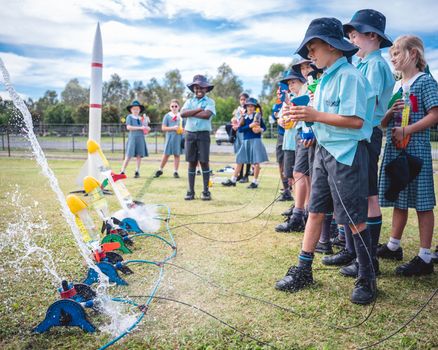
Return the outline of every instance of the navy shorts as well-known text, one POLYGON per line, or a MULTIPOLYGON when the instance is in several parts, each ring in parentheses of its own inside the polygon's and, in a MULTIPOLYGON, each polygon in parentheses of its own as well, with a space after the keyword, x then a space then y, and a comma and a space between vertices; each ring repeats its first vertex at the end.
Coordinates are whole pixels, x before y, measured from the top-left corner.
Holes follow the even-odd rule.
POLYGON ((351 166, 346 165, 339 162, 324 148, 319 145, 316 146, 310 197, 309 210, 312 213, 328 213, 333 212, 337 223, 346 225, 352 223, 356 224, 365 223, 367 219, 368 209, 368 153, 365 145, 366 141, 359 142, 353 162, 351 166))
POLYGON ((210 131, 188 132, 187 130, 185 137, 185 154, 187 162, 198 162, 207 163, 209 162, 210 146, 210 131))
POLYGON ((369 192, 369 196, 374 196, 378 195, 378 164, 382 146, 382 138, 383 134, 382 130, 378 127, 374 127, 370 143, 366 142, 366 147, 368 152, 369 160, 368 174, 369 192))
POLYGON ((283 143, 284 135, 282 135, 278 134, 276 146, 276 159, 278 164, 283 165, 284 163, 284 158, 283 143))
POLYGON ((284 150, 284 165, 283 172, 285 177, 288 178, 293 178, 294 165, 295 161, 295 151, 288 150, 284 150))
POLYGON ((299 133, 297 133, 296 138, 296 155, 294 171, 300 173, 307 175, 309 175, 309 157, 308 153, 309 149, 304 146, 301 140, 299 133))

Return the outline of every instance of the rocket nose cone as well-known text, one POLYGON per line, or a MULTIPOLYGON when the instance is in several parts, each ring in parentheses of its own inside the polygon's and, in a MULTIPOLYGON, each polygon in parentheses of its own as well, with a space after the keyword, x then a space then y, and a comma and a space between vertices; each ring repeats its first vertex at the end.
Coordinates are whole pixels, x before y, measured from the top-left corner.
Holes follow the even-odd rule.
POLYGON ((100 25, 98 22, 96 29, 93 46, 92 57, 93 62, 97 62, 102 63, 103 54, 102 53, 102 41, 101 34, 100 25))

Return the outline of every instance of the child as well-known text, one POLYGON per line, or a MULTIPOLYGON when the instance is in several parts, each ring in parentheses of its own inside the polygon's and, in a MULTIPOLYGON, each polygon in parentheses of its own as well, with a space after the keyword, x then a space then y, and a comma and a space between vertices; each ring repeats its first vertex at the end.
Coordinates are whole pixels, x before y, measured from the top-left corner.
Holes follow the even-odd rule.
POLYGON ((196 167, 198 162, 200 163, 203 177, 203 191, 201 197, 202 200, 211 200, 211 194, 208 187, 210 175, 209 162, 210 146, 211 118, 216 114, 215 103, 212 99, 205 95, 215 87, 209 83, 204 75, 195 75, 192 82, 186 86, 193 92, 195 96, 187 100, 184 104, 181 110, 181 117, 186 118, 185 131, 186 129, 185 142, 185 148, 186 160, 189 164, 188 169, 188 179, 189 189, 184 200, 193 200, 195 197, 194 185, 195 187, 196 167))
POLYGON ((239 150, 236 159, 237 163, 233 177, 222 183, 225 186, 236 186, 237 177, 243 164, 247 164, 248 163, 254 165, 254 178, 250 185, 246 188, 250 189, 254 189, 258 187, 258 179, 260 171, 260 163, 268 161, 267 153, 261 139, 261 135, 266 129, 262 116, 262 111, 260 106, 255 98, 249 98, 245 105, 246 112, 238 129, 238 133, 243 133, 243 143, 239 150))
POLYGON ((299 256, 299 264, 290 268, 285 277, 276 283, 276 289, 293 292, 298 291, 313 283, 312 264, 315 248, 319 239, 325 214, 333 210, 338 223, 349 224, 353 232, 354 241, 359 262, 359 276, 352 293, 351 302, 361 304, 369 304, 376 298, 376 282, 369 256, 370 238, 366 225, 368 188, 367 183, 367 153, 365 143, 371 136, 371 119, 374 103, 370 85, 362 74, 347 61, 358 49, 343 38, 342 24, 336 18, 318 18, 311 22, 302 43, 297 51, 303 58, 310 58, 318 68, 327 67, 315 92, 314 103, 315 108, 308 106, 291 106, 289 112, 295 121, 314 122, 313 130, 318 143, 316 150, 313 169, 311 194, 309 204, 309 215, 304 234, 302 250, 299 256))
MULTIPOLYGON (((297 127, 285 129, 283 141, 284 163, 283 169, 284 175, 288 180, 290 186, 293 179, 298 179, 294 175, 295 171, 296 153, 296 143, 297 127)), ((299 96, 304 85, 305 85, 306 81, 302 74, 292 70, 284 72, 283 78, 280 82, 288 85, 289 89, 290 97, 295 96, 299 96)), ((276 226, 275 230, 278 232, 290 232, 295 231, 300 232, 304 231, 305 222, 301 216, 301 222, 298 224, 290 220, 276 226)), ((300 192, 296 189, 303 184, 302 179, 295 184, 295 201, 297 204, 297 193, 300 192)), ((283 108, 278 112, 279 124, 284 127, 282 115, 283 113, 283 108)), ((287 106, 284 107, 286 110, 287 106)))
POLYGON ((163 169, 169 159, 170 155, 174 155, 174 169, 173 178, 179 178, 178 170, 180 161, 180 154, 182 153, 181 144, 182 139, 183 127, 182 118, 179 112, 179 103, 177 99, 172 99, 170 103, 170 111, 164 116, 162 124, 162 131, 166 133, 166 137, 164 149, 164 153, 161 161, 159 171, 158 169, 153 177, 157 178, 163 174, 163 169))
MULTIPOLYGON (((243 143, 243 133, 238 133, 238 128, 240 124, 241 119, 245 113, 245 104, 249 96, 246 92, 240 94, 239 98, 240 106, 233 111, 233 117, 231 123, 232 131, 235 137, 233 145, 234 149, 234 152, 236 156, 240 148, 243 143)), ((244 174, 244 166, 241 167, 240 173, 236 180, 241 183, 245 183, 249 182, 249 177, 251 168, 251 164, 246 164, 246 170, 244 174)))
MULTIPOLYGON (((371 254, 373 261, 375 273, 379 275, 379 267, 376 255, 382 223, 382 215, 378 201, 378 167, 379 157, 382 145, 382 131, 380 127, 381 121, 387 109, 395 82, 392 73, 388 64, 381 54, 381 49, 392 45, 391 40, 384 34, 386 19, 384 15, 377 11, 369 9, 357 11, 350 22, 344 25, 344 35, 348 37, 360 50, 355 54, 360 58, 357 67, 368 80, 374 92, 376 104, 372 123, 373 131, 370 143, 366 143, 369 159, 368 176, 369 188, 367 225, 370 231, 372 247, 371 254)), ((357 277, 358 267, 357 261, 353 260, 350 264, 339 269, 343 276, 357 277)), ((351 231, 347 225, 344 229, 346 241, 346 250, 354 255, 354 245, 351 231)), ((334 260, 338 257, 334 256, 330 258, 334 260)))
POLYGON ((126 119, 126 125, 128 132, 128 140, 126 146, 126 156, 121 169, 121 174, 124 174, 127 166, 132 157, 136 157, 136 165, 137 165, 134 177, 139 179, 140 175, 139 171, 142 157, 148 157, 148 152, 145 140, 145 135, 150 131, 150 127, 143 125, 141 116, 140 115, 145 109, 143 105, 141 105, 139 101, 135 100, 127 108, 128 112, 130 112, 126 119))
POLYGON ((411 108, 409 125, 405 127, 400 127, 400 121, 394 117, 403 110, 403 101, 398 99, 386 113, 381 125, 387 128, 387 136, 382 165, 380 169, 379 194, 379 202, 382 207, 394 207, 390 240, 378 249, 377 256, 386 259, 402 260, 403 254, 400 242, 408 217, 408 208, 415 208, 417 213, 420 239, 419 255, 414 257, 411 261, 396 268, 396 273, 405 276, 417 276, 429 274, 433 272, 432 256, 430 250, 434 228, 434 215, 433 210, 436 203, 435 197, 430 138, 430 127, 438 123, 438 96, 437 83, 430 75, 424 73, 426 65, 424 54, 424 47, 421 39, 415 36, 408 35, 397 38, 390 50, 391 61, 395 70, 401 73, 401 80, 395 86, 395 91, 404 85, 409 89, 411 108), (399 195, 398 199, 393 202, 386 199, 385 194, 389 184, 389 179, 384 167, 401 153, 401 149, 397 149, 395 143, 403 140, 407 136, 411 136, 405 152, 421 159, 423 163, 420 173, 399 195))

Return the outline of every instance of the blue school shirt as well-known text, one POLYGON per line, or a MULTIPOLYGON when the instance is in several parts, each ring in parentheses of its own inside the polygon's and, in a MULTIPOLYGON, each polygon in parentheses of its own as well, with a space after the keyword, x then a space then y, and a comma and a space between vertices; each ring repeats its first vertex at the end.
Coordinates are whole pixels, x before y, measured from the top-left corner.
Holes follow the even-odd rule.
POLYGON ((372 132, 372 118, 374 110, 375 96, 370 85, 365 77, 352 65, 348 63, 346 57, 341 57, 331 66, 326 69, 322 76, 315 92, 314 107, 318 111, 331 113, 346 116, 357 116, 365 121, 361 129, 355 129, 338 127, 316 122, 312 127, 316 138, 319 144, 323 147, 339 162, 350 166, 353 162, 357 147, 359 141, 364 140, 370 141, 370 137, 372 132))
POLYGON ((395 80, 388 64, 382 56, 380 49, 372 52, 362 59, 360 59, 356 67, 359 69, 369 82, 373 90, 377 103, 375 107, 374 114, 372 121, 372 127, 379 126, 387 110, 388 104, 392 96, 395 80))
POLYGON ((186 119, 185 131, 186 130, 190 132, 207 131, 212 131, 211 121, 212 117, 216 115, 215 103, 214 100, 206 96, 202 97, 204 98, 199 99, 195 97, 188 99, 184 104, 181 110, 182 113, 185 110, 191 110, 199 108, 213 112, 209 119, 204 119, 193 117, 184 118, 186 119))

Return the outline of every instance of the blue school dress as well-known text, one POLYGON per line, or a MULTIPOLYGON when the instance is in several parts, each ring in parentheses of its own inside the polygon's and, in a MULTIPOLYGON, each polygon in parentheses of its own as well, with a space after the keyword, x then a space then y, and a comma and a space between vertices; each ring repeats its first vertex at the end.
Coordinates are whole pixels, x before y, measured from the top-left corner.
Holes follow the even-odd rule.
MULTIPOLYGON (((181 145, 182 135, 177 134, 176 131, 167 131, 165 138, 164 155, 182 155, 182 150, 181 145)), ((168 127, 172 127, 179 126, 180 124, 181 117, 179 113, 176 115, 170 112, 164 116, 162 124, 168 127)))
MULTIPOLYGON (((148 153, 147 146, 145 140, 145 136, 142 130, 131 130, 128 134, 128 138, 126 146, 126 157, 136 157, 138 156, 143 157, 147 157, 148 153)), ((142 126, 142 122, 140 118, 136 118, 131 114, 126 117, 126 125, 137 126, 142 126)))
MULTIPOLYGON (((407 188, 400 192, 399 197, 395 202, 391 202, 385 199, 385 193, 389 186, 390 182, 385 170, 385 166, 399 155, 401 150, 397 149, 392 142, 391 135, 391 130, 395 125, 395 121, 393 117, 388 124, 386 131, 386 140, 379 180, 379 202, 382 207, 394 207, 406 210, 409 208, 414 208, 418 211, 427 211, 432 210, 436 204, 434 188, 430 136, 430 128, 416 133, 411 134, 410 141, 406 149, 408 154, 421 158, 423 162, 421 171, 415 180, 408 184, 407 188)), ((432 107, 438 107, 438 85, 429 74, 424 74, 416 78, 410 87, 411 102, 410 125, 422 119, 432 107), (417 103, 412 103, 413 99, 417 103)), ((399 84, 396 84, 396 91, 399 84)))
MULTIPOLYGON (((254 133, 249 126, 254 120, 254 114, 250 115, 245 115, 244 120, 244 124, 238 128, 238 132, 243 134, 243 142, 237 154, 236 161, 239 164, 256 164, 268 161, 268 156, 264 145, 261 139, 261 133, 254 133)), ((260 125, 264 132, 266 128, 264 123, 263 118, 260 118, 260 125)))

